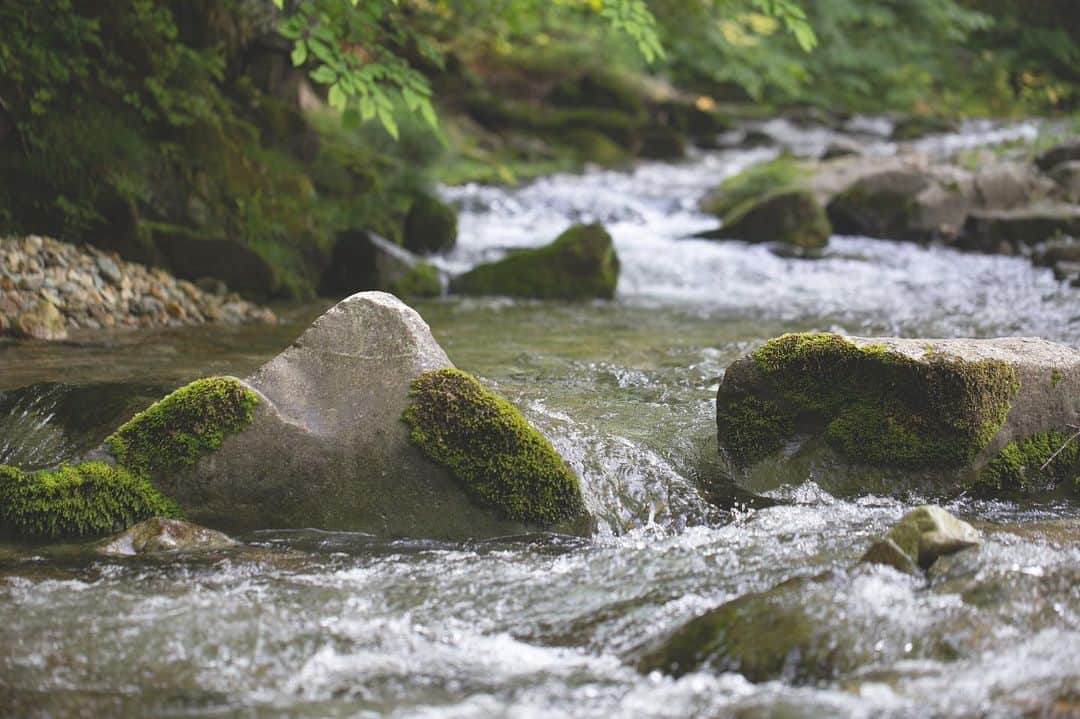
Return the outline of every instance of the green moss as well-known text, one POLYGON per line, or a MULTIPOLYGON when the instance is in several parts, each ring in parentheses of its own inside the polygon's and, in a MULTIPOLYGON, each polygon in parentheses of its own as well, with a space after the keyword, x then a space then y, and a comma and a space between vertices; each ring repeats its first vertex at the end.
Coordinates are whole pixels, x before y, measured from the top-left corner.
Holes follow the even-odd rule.
POLYGON ((1062 372, 1057 368, 1053 368, 1051 374, 1051 387, 1056 388, 1058 384, 1059 384, 1063 377, 1062 372))
POLYGON ((100 461, 88 461, 73 465, 63 465, 57 469, 27 473, 11 466, 0 466, 0 531, 21 536, 55 537, 100 535, 120 531, 137 522, 153 516, 180 517, 180 511, 174 502, 163 495, 144 477, 100 461))
POLYGON ((979 474, 975 485, 978 490, 996 493, 1003 491, 1020 493, 1054 487, 1063 483, 1069 483, 1074 491, 1080 490, 1080 441, 1061 432, 1051 431, 1031 435, 1020 441, 1010 442, 997 454, 979 474), (1059 452, 1044 470, 1040 469, 1055 452, 1059 452))
POLYGON ((543 299, 567 299, 612 298, 615 293, 620 265, 610 236, 601 224, 572 226, 548 246, 514 252, 500 261, 480 265, 453 280, 450 288, 456 292, 472 295, 499 295, 543 299))
POLYGON ((442 294, 442 282, 437 268, 429 262, 419 262, 401 278, 391 284, 386 290, 401 298, 420 297, 436 297, 442 294))
POLYGON ((718 429, 721 443, 737 460, 752 461, 798 430, 823 432, 830 445, 849 460, 879 465, 911 467, 958 467, 972 462, 1004 422, 1019 384, 1015 370, 1004 362, 990 360, 971 362, 943 355, 932 355, 917 361, 879 345, 858 346, 834 333, 787 334, 766 343, 751 356, 766 385, 756 391, 770 397, 768 412, 742 417, 747 395, 722 392, 718 397, 718 429), (760 427, 776 430, 762 442, 760 427))
POLYGON ((700 204, 702 211, 718 216, 726 221, 737 211, 744 211, 748 205, 755 203, 767 195, 784 190, 802 189, 812 170, 805 164, 785 154, 773 160, 753 165, 723 181, 718 187, 703 198, 700 204))
POLYGON ((213 377, 197 380, 173 392, 136 415, 107 438, 105 443, 120 465, 138 475, 151 477, 158 473, 192 465, 201 455, 219 448, 226 435, 245 429, 252 421, 253 409, 258 402, 257 395, 238 380, 226 377, 213 377))
POLYGON ((711 238, 738 239, 749 242, 778 242, 806 249, 824 248, 832 232, 832 228, 824 210, 811 192, 800 189, 780 189, 743 203, 725 215, 724 224, 720 229, 698 236, 711 238))
POLYGON ((510 519, 548 526, 578 517, 585 513, 578 479, 548 441, 511 404, 488 391, 470 375, 453 369, 424 372, 413 383, 410 396, 414 399, 402 418, 410 427, 410 440, 436 462, 448 468, 479 505, 492 508, 510 519))
POLYGON ((780 447, 795 432, 794 413, 769 400, 752 395, 740 397, 730 402, 718 403, 718 424, 724 428, 723 445, 738 464, 747 464, 763 457, 780 447))

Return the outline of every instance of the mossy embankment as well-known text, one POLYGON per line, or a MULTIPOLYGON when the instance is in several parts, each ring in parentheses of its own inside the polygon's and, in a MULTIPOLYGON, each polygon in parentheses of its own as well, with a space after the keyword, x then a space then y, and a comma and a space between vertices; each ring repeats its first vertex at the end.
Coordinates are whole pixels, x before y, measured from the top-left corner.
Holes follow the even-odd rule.
POLYGON ((244 430, 251 423, 258 396, 235 378, 214 377, 197 380, 169 394, 126 422, 105 439, 105 457, 61 465, 57 469, 28 472, 0 464, 0 533, 21 537, 64 537, 93 536, 119 531, 150 516, 182 517, 181 508, 154 485, 154 476, 194 464, 200 457, 219 448, 226 435, 244 430))

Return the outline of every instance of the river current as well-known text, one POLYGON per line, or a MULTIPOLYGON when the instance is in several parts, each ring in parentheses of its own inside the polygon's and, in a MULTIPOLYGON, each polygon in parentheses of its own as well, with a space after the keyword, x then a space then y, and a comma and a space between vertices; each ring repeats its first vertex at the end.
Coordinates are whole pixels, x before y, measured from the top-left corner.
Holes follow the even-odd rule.
MULTIPOLYGON (((615 301, 584 304, 450 298, 416 304, 453 361, 516 403, 581 474, 587 502, 601 524, 591 540, 544 535, 451 544, 316 531, 262 531, 241 537, 241 548, 207 556, 136 559, 90 558, 77 547, 0 545, 0 716, 623 717, 942 717, 1076 716, 1080 709, 1080 523, 1075 505, 952 500, 946 507, 982 529, 986 542, 924 581, 884 568, 852 572, 861 552, 906 510, 931 498, 915 494, 831 496, 818 477, 801 477, 770 493, 780 506, 719 508, 702 497, 701 482, 713 467, 716 387, 726 365, 761 342, 785 331, 828 330, 853 334, 928 337, 1033 335, 1080 346, 1080 293, 1026 260, 853 237, 833 237, 822 260, 781 259, 762 246, 684 239, 714 223, 695 209, 701 195, 731 173, 774 155, 776 148, 704 152, 680 163, 547 177, 515 189, 469 186, 443 189, 462 210, 459 246, 438 263, 454 272, 513 248, 545 244, 573 222, 604 222, 614 237, 623 268, 615 301), (808 584, 803 600, 841 645, 858 648, 858 665, 813 682, 785 676, 755 685, 737 673, 695 672, 677 679, 635 669, 639 653, 693 617, 734 598, 825 573, 843 574, 844 583, 808 584)), ((217 372, 244 376, 291 342, 324 305, 283 308, 280 327, 206 328, 79 337, 67 345, 15 344, 0 348, 0 462, 44 467, 92 448, 121 417, 188 379, 217 372)), ((1031 135, 1034 127, 977 125, 921 143, 928 154, 1031 135)), ((818 154, 834 135, 773 120, 764 128, 797 153, 818 154)), ((870 153, 898 152, 869 120, 858 127, 870 153)))

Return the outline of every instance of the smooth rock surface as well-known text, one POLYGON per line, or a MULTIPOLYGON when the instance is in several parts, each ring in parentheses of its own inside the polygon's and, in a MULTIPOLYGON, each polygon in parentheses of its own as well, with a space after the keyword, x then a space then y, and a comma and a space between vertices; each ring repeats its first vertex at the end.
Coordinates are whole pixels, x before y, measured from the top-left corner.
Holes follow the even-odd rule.
POLYGON ((249 429, 226 437, 220 449, 202 457, 194 467, 155 481, 164 493, 177 499, 188 517, 205 525, 236 530, 277 527, 312 527, 369 532, 377 535, 440 538, 482 537, 526 531, 527 527, 476 507, 446 470, 430 461, 410 442, 402 414, 409 404, 410 383, 423 371, 454 367, 419 315, 392 295, 367 291, 345 299, 323 314, 287 349, 244 381, 260 397, 249 429))
POLYGON ((1007 254, 1016 253, 1062 235, 1080 236, 1080 206, 1046 204, 1012 210, 972 212, 966 219, 959 245, 965 249, 989 253, 1002 252, 1007 254))

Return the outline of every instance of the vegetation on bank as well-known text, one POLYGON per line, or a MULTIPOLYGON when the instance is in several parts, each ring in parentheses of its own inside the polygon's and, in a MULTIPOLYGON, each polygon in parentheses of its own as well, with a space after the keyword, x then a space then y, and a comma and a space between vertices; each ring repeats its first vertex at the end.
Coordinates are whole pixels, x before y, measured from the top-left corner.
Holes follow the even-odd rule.
POLYGON ((243 0, 134 0, 125 3, 13 0, 0 9, 0 234, 46 234, 118 251, 127 259, 165 267, 182 277, 216 276, 252 297, 305 297, 317 292, 341 236, 368 230, 400 243, 408 232, 408 214, 438 181, 509 181, 588 163, 618 164, 635 156, 678 156, 688 141, 704 141, 729 125, 728 102, 778 106, 813 104, 830 109, 948 115, 964 113, 1067 112, 1076 109, 1077 30, 1064 0, 920 0, 916 2, 745 0, 688 4, 671 0, 585 0, 561 3, 509 2, 497 9, 477 0, 449 4, 386 0, 286 2, 243 0))

